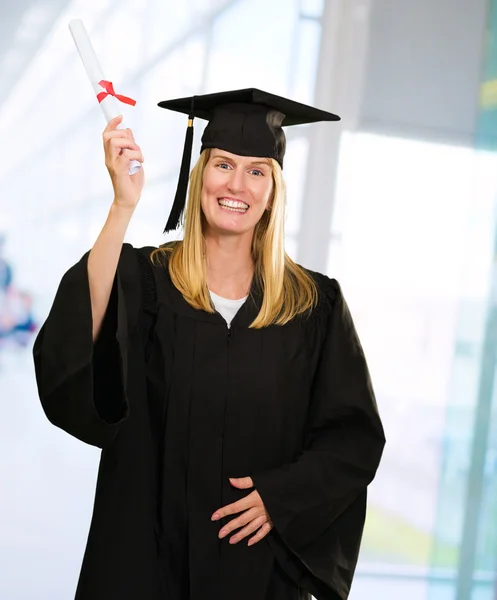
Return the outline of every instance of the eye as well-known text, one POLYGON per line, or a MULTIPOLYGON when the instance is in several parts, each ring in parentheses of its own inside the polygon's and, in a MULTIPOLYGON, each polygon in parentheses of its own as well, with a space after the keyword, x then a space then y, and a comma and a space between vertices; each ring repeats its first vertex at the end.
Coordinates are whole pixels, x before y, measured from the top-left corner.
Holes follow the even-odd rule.
POLYGON ((217 164, 217 167, 219 167, 225 170, 230 168, 230 165, 228 163, 222 162, 217 164))
POLYGON ((250 171, 253 175, 254 174, 257 176, 264 176, 264 172, 258 169, 253 169, 250 171))

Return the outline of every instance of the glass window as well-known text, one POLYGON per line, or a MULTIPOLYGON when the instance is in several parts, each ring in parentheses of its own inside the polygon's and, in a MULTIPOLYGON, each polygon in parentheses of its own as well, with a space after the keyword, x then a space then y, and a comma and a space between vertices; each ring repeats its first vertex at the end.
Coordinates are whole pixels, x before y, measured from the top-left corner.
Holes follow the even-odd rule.
POLYGON ((91 39, 100 62, 105 76, 115 83, 116 92, 129 95, 119 89, 126 83, 126 78, 137 73, 144 63, 145 25, 147 17, 146 3, 129 0, 119 3, 119 9, 114 11, 111 17, 100 26, 91 39))
MULTIPOLYGON (((308 141, 306 137, 302 137, 288 141, 285 157, 283 173, 287 188, 286 232, 292 235, 296 235, 300 228, 300 223, 305 183, 308 148, 308 141)), ((305 202, 312 202, 312 199, 307 198, 305 202)))
POLYGON ((298 26, 296 39, 294 41, 293 57, 289 64, 290 96, 303 103, 309 104, 313 104, 315 90, 321 33, 321 27, 320 22, 301 19, 298 26))
POLYGON ((160 51, 165 49, 173 40, 177 39, 183 34, 187 27, 191 22, 194 13, 189 10, 188 2, 169 2, 162 0, 148 0, 149 2, 146 29, 146 58, 155 57, 160 51))
POLYGON ((323 12, 324 8, 324 4, 326 0, 301 0, 301 14, 307 17, 320 18, 323 12))
POLYGON ((298 13, 298 3, 294 0, 272 2, 264 0, 244 0, 233 4, 217 17, 212 33, 212 43, 206 77, 206 87, 209 92, 251 87, 255 87, 276 93, 286 94, 288 86, 288 73, 292 51, 294 29, 298 13), (239 27, 243 22, 243 30, 239 27))

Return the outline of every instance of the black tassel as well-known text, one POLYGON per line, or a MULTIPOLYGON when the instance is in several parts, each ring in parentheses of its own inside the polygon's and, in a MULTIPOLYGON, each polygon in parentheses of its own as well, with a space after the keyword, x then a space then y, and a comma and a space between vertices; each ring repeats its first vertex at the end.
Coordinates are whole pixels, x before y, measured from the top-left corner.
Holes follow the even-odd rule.
POLYGON ((180 171, 177 188, 174 200, 166 226, 164 230, 164 233, 177 229, 180 223, 181 218, 185 208, 188 184, 189 180, 194 129, 193 124, 193 118, 190 117, 186 133, 184 149, 180 171))

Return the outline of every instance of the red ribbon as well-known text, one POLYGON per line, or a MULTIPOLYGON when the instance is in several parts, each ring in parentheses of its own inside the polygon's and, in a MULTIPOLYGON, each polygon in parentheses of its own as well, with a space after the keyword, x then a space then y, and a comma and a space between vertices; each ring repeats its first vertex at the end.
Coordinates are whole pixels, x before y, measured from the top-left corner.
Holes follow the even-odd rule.
POLYGON ((97 96, 99 103, 109 95, 116 97, 121 102, 132 106, 136 106, 136 101, 128 97, 115 93, 114 88, 112 82, 103 80, 99 82, 100 86, 104 88, 105 91, 99 93, 97 96))

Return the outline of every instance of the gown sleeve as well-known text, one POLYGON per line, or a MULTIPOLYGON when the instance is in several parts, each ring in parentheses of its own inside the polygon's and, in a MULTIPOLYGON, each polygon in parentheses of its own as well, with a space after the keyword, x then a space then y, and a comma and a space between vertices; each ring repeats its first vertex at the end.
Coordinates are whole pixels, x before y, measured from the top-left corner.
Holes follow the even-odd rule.
POLYGON ((143 268, 138 252, 128 244, 124 244, 121 254, 108 307, 98 339, 93 344, 91 307, 87 266, 89 252, 63 276, 49 314, 36 339, 33 350, 36 379, 40 401, 49 421, 83 442, 102 448, 115 438, 121 422, 128 417, 128 404, 126 392, 128 372, 127 363, 129 338, 138 325, 143 295, 143 268))
POLYGON ((313 326, 323 339, 318 348, 317 363, 313 381, 305 449, 295 462, 256 474, 252 478, 274 525, 268 540, 277 558, 287 572, 319 600, 344 600, 348 596, 358 556, 365 518, 367 486, 374 478, 383 450, 385 439, 365 358, 348 308, 337 281, 326 278, 325 308, 318 307, 319 316, 314 319, 313 326))

